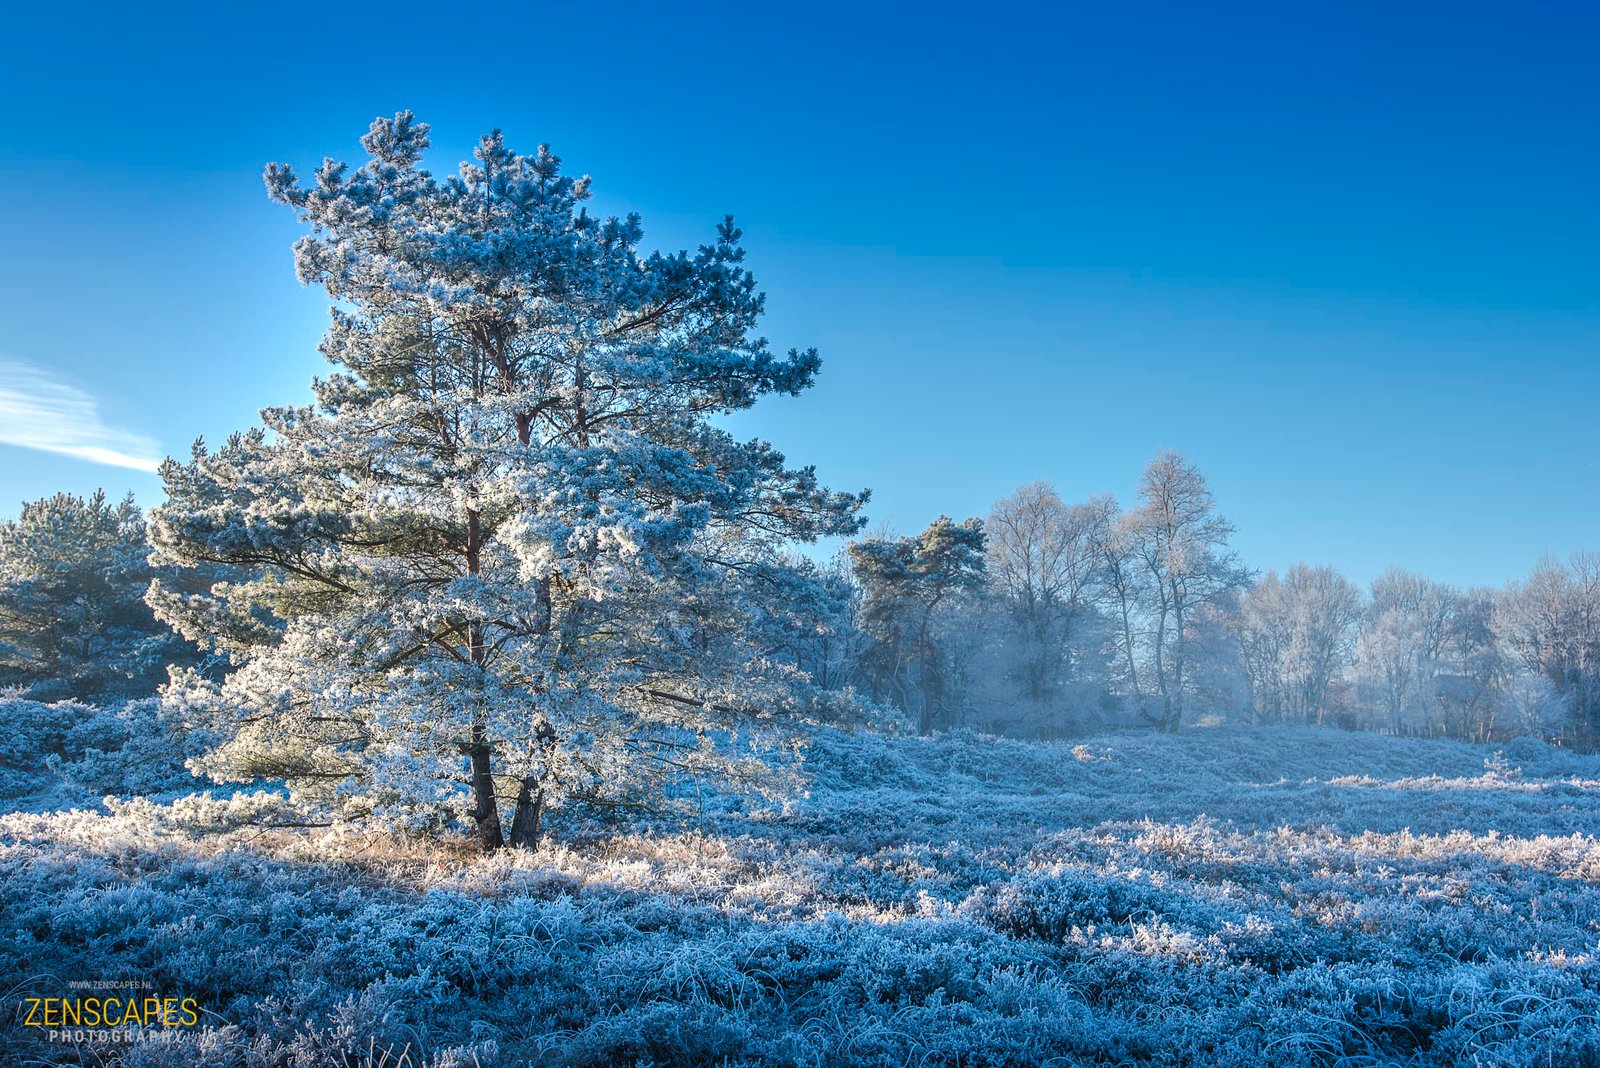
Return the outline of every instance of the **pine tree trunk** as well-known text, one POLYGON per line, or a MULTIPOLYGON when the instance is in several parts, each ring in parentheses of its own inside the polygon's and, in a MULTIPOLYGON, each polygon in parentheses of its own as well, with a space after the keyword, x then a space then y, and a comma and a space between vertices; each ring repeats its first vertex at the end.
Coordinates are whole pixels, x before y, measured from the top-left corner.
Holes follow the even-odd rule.
POLYGON ((504 844, 491 766, 491 751, 482 727, 473 727, 472 743, 468 751, 470 757, 476 836, 483 851, 488 853, 500 849, 504 844))
POLYGON ((537 849, 542 835, 542 812, 544 801, 544 792, 542 786, 535 786, 531 777, 523 777, 514 811, 508 844, 514 848, 537 849))
MULTIPOLYGON (((492 754, 484 722, 475 722, 471 729, 471 741, 468 752, 470 760, 474 810, 475 832, 483 852, 488 853, 501 849, 504 844, 492 769, 492 754)), ((467 540, 465 551, 468 574, 477 575, 481 572, 480 554, 482 539, 479 514, 475 508, 467 509, 467 540)), ((469 660, 481 671, 486 661, 486 647, 481 624, 475 621, 467 624, 469 660)))

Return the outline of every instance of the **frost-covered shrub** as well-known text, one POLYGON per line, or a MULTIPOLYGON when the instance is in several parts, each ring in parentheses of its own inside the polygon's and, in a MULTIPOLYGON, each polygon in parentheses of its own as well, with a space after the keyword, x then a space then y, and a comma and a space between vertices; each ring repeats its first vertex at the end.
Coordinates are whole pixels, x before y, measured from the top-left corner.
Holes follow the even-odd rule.
POLYGON ((68 781, 100 794, 143 795, 193 788, 198 784, 185 764, 204 750, 205 733, 188 731, 157 698, 129 702, 113 713, 97 716, 68 734, 67 754, 80 753, 75 759, 62 760, 55 768, 68 781))
POLYGON ((113 712, 70 701, 48 704, 16 697, 0 698, 0 797, 13 799, 44 792, 57 782, 55 768, 60 762, 81 759, 93 745, 118 746, 126 737, 125 726, 113 712))
POLYGON ((115 708, 102 708, 66 701, 49 704, 12 697, 0 703, 0 796, 15 798, 45 792, 64 781, 83 799, 109 794, 149 794, 192 788, 197 784, 184 762, 197 751, 198 740, 164 712, 156 699, 134 701, 115 708))
MULTIPOLYGON (((1080 869, 1067 868, 1051 872, 1036 872, 1002 885, 983 914, 987 923, 1011 935, 1058 943, 1073 931, 1119 927, 1127 929, 1139 921, 1151 922, 1172 919, 1193 923, 1195 911, 1206 906, 1137 877, 1105 877, 1080 869)), ((1206 927, 1221 926, 1208 915, 1206 927)))
POLYGON ((9 808, 40 811, 69 806, 94 806, 107 796, 168 795, 201 787, 184 765, 199 749, 205 735, 188 730, 165 713, 155 699, 138 700, 113 708, 99 708, 74 702, 44 703, 13 697, 0 699, 0 799, 9 808))
POLYGON ((115 733, 118 727, 115 717, 91 706, 69 701, 47 704, 14 696, 0 698, 0 756, 0 764, 20 769, 39 768, 49 755, 69 755, 68 738, 83 740, 101 739, 115 733))

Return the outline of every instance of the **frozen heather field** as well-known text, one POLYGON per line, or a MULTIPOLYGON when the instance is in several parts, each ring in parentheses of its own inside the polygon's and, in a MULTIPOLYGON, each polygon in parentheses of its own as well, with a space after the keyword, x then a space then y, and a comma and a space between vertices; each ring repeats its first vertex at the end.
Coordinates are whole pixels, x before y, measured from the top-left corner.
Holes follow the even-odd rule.
POLYGON ((1498 749, 1316 729, 1196 729, 1182 736, 1108 735, 1076 745, 1011 742, 959 732, 925 740, 823 735, 809 753, 810 794, 780 807, 730 805, 714 814, 721 832, 636 825, 589 831, 538 851, 479 859, 439 847, 282 831, 188 832, 184 809, 137 801, 105 811, 17 812, 0 819, 0 969, 21 987, 130 975, 199 1001, 208 1027, 178 1043, 149 1042, 118 1049, 24 1043, 12 1029, 9 1062, 174 1065, 1229 1064, 1593 1065, 1600 1062, 1600 761, 1522 740, 1498 749))

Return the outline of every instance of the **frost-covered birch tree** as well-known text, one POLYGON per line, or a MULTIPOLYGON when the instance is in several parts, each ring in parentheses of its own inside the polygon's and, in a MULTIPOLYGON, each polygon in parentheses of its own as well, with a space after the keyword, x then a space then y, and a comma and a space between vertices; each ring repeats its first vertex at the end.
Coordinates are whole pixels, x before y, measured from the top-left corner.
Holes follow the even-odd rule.
POLYGON ((1438 699, 1440 678, 1447 673, 1445 658, 1459 597, 1457 590, 1414 573, 1391 567, 1372 582, 1370 599, 1362 621, 1355 666, 1359 684, 1370 706, 1382 711, 1385 728, 1397 733, 1425 729, 1438 699))
POLYGON ((1580 744, 1600 747, 1600 553, 1575 553, 1568 561, 1545 557, 1525 581, 1512 584, 1503 592, 1494 611, 1493 628, 1506 653, 1530 672, 1547 680, 1567 709, 1567 734, 1580 744))
POLYGON ((1071 670, 1070 643, 1091 610, 1100 576, 1095 548, 1105 506, 1097 502, 1067 506, 1048 482, 1027 483, 994 503, 986 523, 988 576, 1014 626, 1017 651, 1014 657, 1022 696, 1033 705, 1044 706, 1057 697, 1071 670))
POLYGON ((1331 693, 1350 661, 1362 610, 1361 592, 1330 567, 1312 567, 1302 563, 1293 566, 1280 578, 1273 570, 1243 593, 1233 623, 1244 667, 1250 681, 1254 716, 1261 722, 1297 721, 1323 723, 1328 713, 1331 693))
POLYGON ((336 370, 313 383, 314 404, 265 409, 262 425, 162 469, 169 496, 150 528, 162 559, 185 565, 219 562, 259 568, 259 577, 188 596, 157 588, 152 603, 185 633, 233 655, 236 667, 218 687, 193 679, 170 696, 225 720, 233 735, 204 765, 219 778, 282 778, 301 797, 352 816, 379 813, 434 827, 463 815, 484 849, 536 843, 545 806, 572 796, 623 804, 679 774, 761 772, 717 732, 813 707, 804 674, 774 657, 764 637, 793 628, 781 618, 824 606, 828 585, 783 557, 784 544, 855 532, 864 496, 830 492, 763 441, 737 441, 710 418, 810 386, 821 362, 813 349, 775 355, 753 331, 764 306, 731 217, 696 252, 642 253, 640 218, 595 218, 585 208, 590 180, 566 176, 547 147, 523 156, 490 133, 456 174, 439 178, 422 167, 429 128, 407 112, 372 123, 359 168, 327 158, 307 184, 282 163, 266 168, 267 191, 311 229, 293 247, 300 281, 324 287, 335 304, 321 350, 336 370))
POLYGON ((1251 576, 1227 544, 1235 528, 1215 510, 1214 497, 1200 471, 1176 452, 1167 449, 1146 465, 1139 491, 1139 507, 1122 518, 1123 536, 1146 575, 1142 590, 1149 635, 1151 672, 1155 692, 1161 699, 1161 712, 1152 714, 1141 706, 1144 717, 1165 731, 1176 732, 1181 725, 1190 654, 1191 625, 1197 611, 1249 582, 1251 576))

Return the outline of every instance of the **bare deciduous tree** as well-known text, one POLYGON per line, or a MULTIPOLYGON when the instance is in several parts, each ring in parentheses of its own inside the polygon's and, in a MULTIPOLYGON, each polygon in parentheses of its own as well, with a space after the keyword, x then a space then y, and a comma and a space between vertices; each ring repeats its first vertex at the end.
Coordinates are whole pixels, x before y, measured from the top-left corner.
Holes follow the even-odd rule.
POLYGON ((1140 485, 1139 506, 1120 521, 1148 580, 1144 588, 1146 614, 1150 621, 1149 648, 1160 712, 1153 713, 1141 703, 1141 714, 1164 731, 1175 732, 1181 727, 1186 672, 1189 665, 1188 628, 1194 611, 1248 582, 1250 575, 1227 544, 1235 528, 1215 511, 1214 496, 1197 468, 1174 451, 1164 451, 1147 465, 1140 485))
POLYGON ((994 504, 986 525, 988 574, 1017 630, 1021 648, 1015 659, 1024 698, 1038 706, 1047 705, 1057 694, 1069 668, 1069 645, 1079 620, 1089 612, 1099 569, 1096 557, 1097 529, 1104 511, 1094 503, 1067 506, 1048 482, 1038 481, 1023 486, 994 504))
POLYGON ((1494 630, 1509 653, 1520 661, 1529 671, 1547 678, 1566 704, 1573 739, 1588 746, 1600 742, 1600 553, 1579 553, 1565 563, 1552 558, 1543 559, 1526 581, 1510 586, 1501 598, 1494 616, 1494 630))
POLYGON ((1361 617, 1362 599, 1359 590, 1330 567, 1310 567, 1304 563, 1292 566, 1281 578, 1273 571, 1242 595, 1236 623, 1242 657, 1251 682, 1253 712, 1258 721, 1277 722, 1292 719, 1322 724, 1327 718, 1331 690, 1353 655, 1356 627, 1361 617))

